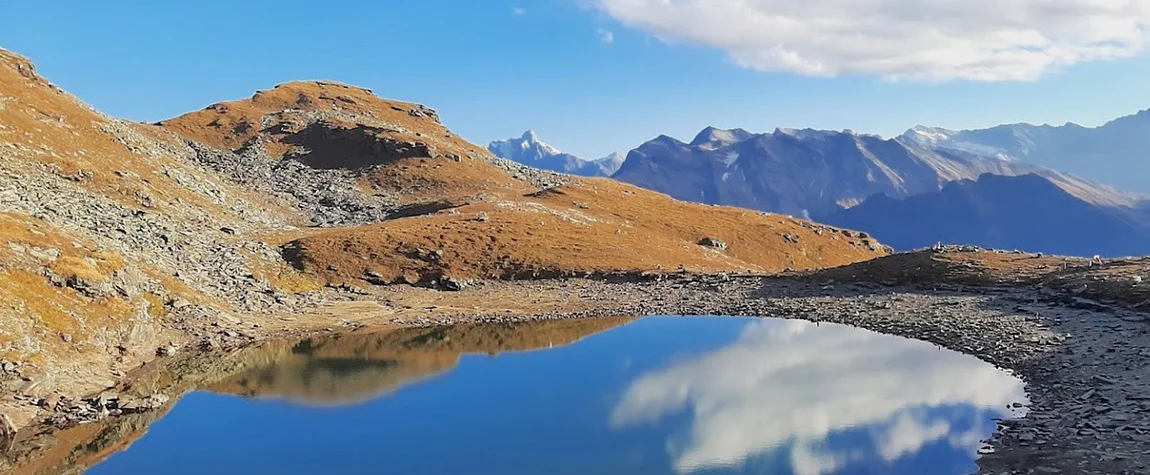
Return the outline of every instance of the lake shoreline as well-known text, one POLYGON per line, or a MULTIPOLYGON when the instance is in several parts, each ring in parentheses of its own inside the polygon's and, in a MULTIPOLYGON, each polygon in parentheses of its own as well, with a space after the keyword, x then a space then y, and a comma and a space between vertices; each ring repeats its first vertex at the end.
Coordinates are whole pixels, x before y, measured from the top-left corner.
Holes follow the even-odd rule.
MULTIPOLYGON (((220 359, 216 355, 259 342, 322 335, 466 323, 513 322, 636 315, 728 315, 789 318, 845 324, 879 332, 926 341, 973 356, 1015 373, 1026 381, 1031 404, 1027 417, 1003 422, 989 444, 994 450, 980 458, 981 473, 1140 473, 1150 467, 1150 423, 1135 416, 1150 409, 1150 390, 1139 371, 1150 358, 1150 326, 1144 313, 1078 301, 1069 306, 1059 293, 1013 287, 932 286, 925 288, 871 284, 818 284, 777 277, 738 277, 682 275, 657 281, 615 282, 579 279, 479 284, 457 293, 405 287, 370 288, 345 301, 319 304, 297 316, 266 316, 242 331, 222 330, 197 350, 180 349, 179 357, 161 358, 141 371, 153 372, 176 371, 188 361, 220 359)), ((17 439, 17 451, 25 461, 45 453, 28 445, 51 446, 52 433, 71 423, 69 418, 49 416, 25 431, 36 436, 17 439)), ((156 390, 172 402, 196 384, 187 381, 156 390)), ((146 413, 120 417, 96 413, 96 419, 155 418, 146 413)))

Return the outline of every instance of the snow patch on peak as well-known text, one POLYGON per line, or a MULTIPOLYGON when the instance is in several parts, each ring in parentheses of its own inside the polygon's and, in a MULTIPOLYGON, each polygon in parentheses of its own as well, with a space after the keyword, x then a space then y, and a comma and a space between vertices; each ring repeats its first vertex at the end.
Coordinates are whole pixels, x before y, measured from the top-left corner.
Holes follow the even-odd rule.
POLYGON ((963 132, 937 127, 931 127, 918 125, 908 130, 897 139, 902 142, 931 149, 947 150, 991 157, 1006 161, 1013 161, 1016 159, 1000 148, 972 141, 965 137, 963 132))
POLYGON ((691 146, 713 145, 715 148, 741 142, 750 139, 755 135, 741 128, 729 129, 721 129, 711 126, 702 130, 691 142, 691 146))
POLYGON ((937 127, 932 127, 921 125, 916 125, 903 134, 903 137, 907 139, 923 145, 930 145, 949 140, 957 134, 955 131, 937 127))
POLYGON ((802 129, 786 128, 776 128, 774 132, 774 136, 786 136, 801 140, 820 139, 825 139, 829 137, 845 134, 850 134, 850 132, 839 132, 806 128, 802 129))
POLYGON ((733 166, 739 157, 739 153, 734 151, 730 151, 720 160, 729 168, 733 166))

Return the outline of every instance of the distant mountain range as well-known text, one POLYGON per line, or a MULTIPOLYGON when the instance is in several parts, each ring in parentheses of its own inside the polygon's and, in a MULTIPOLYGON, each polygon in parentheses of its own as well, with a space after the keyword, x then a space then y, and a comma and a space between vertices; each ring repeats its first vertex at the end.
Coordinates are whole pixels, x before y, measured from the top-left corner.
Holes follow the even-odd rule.
POLYGON ((532 166, 576 174, 602 176, 615 167, 612 178, 684 200, 741 207, 790 215, 870 232, 897 249, 910 249, 945 242, 1073 255, 1117 255, 1150 254, 1150 201, 1144 193, 1150 192, 1150 110, 1093 127, 1014 124, 978 130, 957 131, 918 125, 894 139, 845 131, 777 129, 769 133, 755 133, 742 129, 704 128, 689 144, 663 134, 630 151, 621 166, 584 161, 541 143, 530 131, 521 138, 491 143, 492 153, 532 166))
POLYGON ((900 140, 938 149, 970 152, 1041 165, 1134 192, 1150 193, 1150 109, 1119 118, 1098 127, 1090 128, 1071 123, 1061 126, 1021 124, 1002 125, 985 129, 956 131, 921 126, 913 128, 901 136, 900 140))
POLYGON ((623 154, 615 153, 603 158, 595 160, 586 160, 570 154, 562 152, 550 145, 541 141, 534 131, 529 130, 520 137, 490 142, 487 148, 493 155, 525 165, 541 169, 574 175, 597 177, 608 177, 616 172, 624 160, 623 154))
POLYGON ((689 144, 667 136, 660 136, 633 150, 613 177, 618 180, 666 193, 676 198, 714 204, 730 205, 819 219, 843 208, 853 206, 876 194, 899 198, 938 191, 947 183, 959 180, 974 179, 985 173, 1010 176, 1034 173, 1039 174, 1091 202, 1130 204, 1130 199, 1112 190, 1042 167, 954 149, 930 148, 917 142, 842 131, 779 129, 767 134, 754 134, 741 129, 725 130, 710 127, 700 132, 689 144))
POLYGON ((939 191, 898 199, 879 194, 856 206, 825 216, 824 221, 829 224, 867 231, 877 239, 901 251, 931 246, 937 242, 970 244, 999 249, 1016 249, 1062 255, 1101 256, 1145 255, 1150 252, 1150 218, 1145 212, 1123 207, 1095 205, 1072 195, 1045 178, 1033 174, 1009 177, 986 174, 975 181, 963 180, 948 183, 939 191))

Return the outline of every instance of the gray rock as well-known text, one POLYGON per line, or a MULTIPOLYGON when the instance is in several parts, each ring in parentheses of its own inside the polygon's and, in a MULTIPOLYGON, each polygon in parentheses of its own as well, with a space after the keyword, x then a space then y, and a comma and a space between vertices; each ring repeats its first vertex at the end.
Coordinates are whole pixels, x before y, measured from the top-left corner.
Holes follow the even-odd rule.
POLYGON ((705 247, 713 248, 721 250, 727 249, 727 244, 723 241, 716 238, 708 237, 704 237, 697 242, 698 245, 705 247))
POLYGON ((0 453, 8 452, 12 447, 15 441, 16 435, 16 428, 9 417, 6 414, 0 413, 0 453))

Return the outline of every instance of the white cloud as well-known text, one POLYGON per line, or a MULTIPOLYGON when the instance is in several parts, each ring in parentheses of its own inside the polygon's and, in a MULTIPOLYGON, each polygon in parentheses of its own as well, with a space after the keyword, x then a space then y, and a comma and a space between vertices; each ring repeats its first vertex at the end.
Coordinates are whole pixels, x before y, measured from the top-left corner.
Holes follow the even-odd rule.
POLYGON ((614 33, 612 31, 600 28, 597 32, 600 38, 600 41, 605 44, 612 44, 615 39, 614 33))
POLYGON ((521 7, 513 7, 512 10, 512 14, 516 16, 522 16, 526 14, 527 13, 525 9, 521 7))
POLYGON ((963 79, 980 81, 1033 80, 1052 69, 1087 62, 1137 56, 1150 45, 1150 0, 649 0, 596 0, 600 9, 622 23, 665 40, 703 44, 723 50, 740 66, 768 71, 785 71, 817 76, 848 74, 877 75, 888 79, 943 80, 963 79))
POLYGON ((1005 415, 1009 403, 1026 401, 1022 382, 975 358, 917 341, 899 341, 894 337, 838 326, 764 320, 750 325, 733 345, 644 374, 629 385, 610 417, 614 428, 653 423, 683 411, 691 415, 686 433, 671 436, 683 442, 667 445, 674 467, 681 473, 742 464, 756 456, 786 450, 794 473, 801 475, 824 475, 862 458, 893 461, 914 453, 929 444, 943 441, 972 454, 977 448, 979 435, 992 429, 988 418, 1005 415), (942 406, 972 408, 983 425, 972 428, 958 428, 929 409, 942 406), (833 435, 860 428, 868 434, 870 447, 832 448, 827 440, 833 435))

